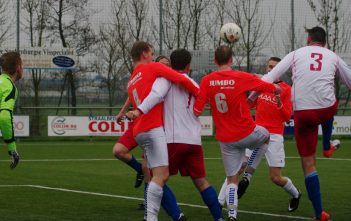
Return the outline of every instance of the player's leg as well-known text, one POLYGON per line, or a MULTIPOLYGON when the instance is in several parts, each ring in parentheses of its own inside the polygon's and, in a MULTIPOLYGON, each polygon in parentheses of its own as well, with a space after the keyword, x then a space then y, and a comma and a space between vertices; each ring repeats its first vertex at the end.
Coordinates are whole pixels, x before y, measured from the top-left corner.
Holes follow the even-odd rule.
MULTIPOLYGON (((226 178, 223 184, 218 195, 218 201, 223 209, 224 206, 226 197, 225 195, 227 183, 227 179, 226 178)), ((252 150, 246 148, 245 153, 245 157, 243 158, 241 167, 238 173, 239 176, 244 172, 247 165, 248 160, 252 153, 252 150)))
POLYGON ((288 211, 290 212, 294 211, 298 208, 301 195, 298 190, 292 182, 290 178, 286 177, 283 177, 281 171, 285 164, 284 139, 282 135, 278 134, 271 134, 269 146, 267 151, 265 155, 268 163, 270 177, 273 183, 281 187, 291 195, 291 199, 288 207, 288 211))
POLYGON ((335 151, 336 150, 338 149, 340 145, 340 141, 338 140, 331 140, 332 134, 334 117, 333 117, 322 124, 321 123, 323 136, 322 135, 323 141, 323 156, 328 158, 332 156, 335 151))
MULTIPOLYGON (((161 203, 161 205, 165 210, 168 215, 172 217, 172 220, 180 220, 185 219, 184 215, 181 211, 181 210, 177 204, 175 195, 173 193, 170 188, 166 185, 163 187, 164 193, 161 203)), ((169 174, 170 176, 175 175, 178 173, 178 169, 180 164, 182 163, 181 160, 176 157, 178 151, 183 151, 176 148, 175 144, 167 144, 168 153, 169 169, 169 174)), ((182 155, 182 153, 179 154, 182 155)))
POLYGON ((138 188, 142 184, 144 177, 141 163, 138 162, 132 154, 130 154, 130 151, 136 147, 138 145, 133 136, 131 127, 119 138, 119 139, 117 143, 114 145, 113 150, 113 155, 120 160, 124 162, 132 168, 137 172, 135 184, 135 188, 138 188))
POLYGON ((145 154, 145 157, 148 163, 148 167, 152 170, 152 177, 147 189, 146 202, 147 217, 147 221, 153 221, 158 220, 158 215, 163 195, 163 187, 167 180, 169 175, 168 164, 168 160, 167 145, 163 128, 159 127, 151 130, 147 132, 141 133, 136 136, 136 140, 143 149, 145 154))
POLYGON ((226 201, 228 212, 228 216, 229 220, 236 220, 238 204, 238 197, 237 193, 239 180, 239 176, 238 173, 241 167, 241 161, 244 156, 245 152, 245 147, 237 144, 241 141, 228 143, 220 142, 221 152, 225 170, 227 177, 226 197, 226 201))
POLYGON ((269 138, 270 137, 269 133, 264 127, 257 125, 253 132, 245 138, 240 141, 243 146, 247 148, 253 149, 253 151, 248 161, 248 163, 244 173, 243 177, 238 186, 238 196, 239 200, 242 197, 246 190, 248 186, 252 176, 262 159, 268 148, 269 138))
POLYGON ((215 221, 223 220, 223 217, 220 205, 218 202, 218 197, 216 192, 214 188, 210 185, 205 177, 206 176, 203 151, 202 146, 198 145, 184 144, 179 144, 184 146, 184 148, 179 148, 187 151, 182 154, 178 154, 177 157, 181 162, 182 158, 184 163, 180 164, 179 170, 182 176, 190 176, 195 186, 198 190, 204 202, 210 210, 211 214, 215 221))
POLYGON ((19 155, 17 152, 16 148, 16 144, 14 135, 13 120, 13 116, 11 111, 7 110, 0 110, 0 130, 2 133, 3 139, 6 144, 7 144, 8 152, 12 159, 12 161, 9 168, 13 169, 16 167, 19 162, 19 155))
POLYGON ((312 203, 314 210, 316 218, 318 219, 326 217, 327 213, 323 212, 321 196, 320 187, 319 177, 316 168, 316 163, 315 154, 317 145, 318 137, 318 125, 325 122, 333 116, 336 112, 337 106, 337 102, 334 105, 328 108, 321 109, 317 110, 313 110, 295 111, 294 117, 295 131, 296 142, 301 159, 303 171, 305 176, 305 184, 308 194, 309 198, 312 203))

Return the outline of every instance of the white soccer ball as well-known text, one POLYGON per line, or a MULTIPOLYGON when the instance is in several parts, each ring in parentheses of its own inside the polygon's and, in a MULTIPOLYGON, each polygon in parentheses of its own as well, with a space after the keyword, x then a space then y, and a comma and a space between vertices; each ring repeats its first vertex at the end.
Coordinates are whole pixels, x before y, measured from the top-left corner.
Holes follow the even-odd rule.
POLYGON ((220 30, 220 38, 225 42, 230 44, 233 43, 237 42, 240 39, 241 35, 241 30, 239 26, 237 24, 233 23, 227 23, 223 25, 220 30))

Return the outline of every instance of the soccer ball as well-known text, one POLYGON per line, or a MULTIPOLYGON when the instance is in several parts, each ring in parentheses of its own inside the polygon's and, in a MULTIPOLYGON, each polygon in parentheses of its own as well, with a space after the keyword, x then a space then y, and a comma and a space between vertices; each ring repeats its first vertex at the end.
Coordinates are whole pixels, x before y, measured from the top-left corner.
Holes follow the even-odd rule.
POLYGON ((241 34, 241 30, 239 26, 237 24, 233 23, 227 23, 223 25, 220 30, 220 38, 225 42, 230 44, 233 43, 237 42, 240 38, 241 34))

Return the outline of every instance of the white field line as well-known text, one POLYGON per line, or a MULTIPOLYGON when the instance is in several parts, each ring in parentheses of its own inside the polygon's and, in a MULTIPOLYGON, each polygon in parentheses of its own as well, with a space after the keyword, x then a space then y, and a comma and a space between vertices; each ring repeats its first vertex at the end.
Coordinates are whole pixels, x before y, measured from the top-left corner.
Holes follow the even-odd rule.
MULTIPOLYGON (((62 188, 57 188, 38 185, 0 185, 0 188, 21 187, 28 187, 32 188, 41 189, 51 190, 65 192, 76 193, 81 194, 98 196, 116 198, 134 200, 142 201, 145 199, 136 197, 131 197, 120 195, 116 195, 100 193, 84 191, 74 190, 62 188)), ((281 217, 291 219, 307 220, 311 220, 311 217, 294 216, 278 214, 269 213, 252 211, 238 210, 239 213, 244 213, 251 214, 268 216, 275 217, 281 217)), ((191 207, 196 208, 206 208, 208 207, 200 205, 183 203, 178 203, 179 205, 191 207)))
MULTIPOLYGON (((76 162, 95 161, 114 161, 118 159, 110 158, 103 158, 97 159, 99 158, 93 159, 95 158, 91 159, 87 158, 88 159, 23 159, 19 161, 22 162, 76 162)), ((351 159, 345 158, 328 158, 319 157, 315 158, 318 160, 322 160, 341 161, 351 161, 351 159)), ((210 158, 203 158, 206 160, 221 160, 221 158, 214 158, 208 157, 210 158)), ((300 159, 300 157, 286 157, 286 159, 300 159)), ((0 160, 0 162, 8 162, 11 160, 0 160)), ((140 158, 136 160, 142 160, 140 158)))

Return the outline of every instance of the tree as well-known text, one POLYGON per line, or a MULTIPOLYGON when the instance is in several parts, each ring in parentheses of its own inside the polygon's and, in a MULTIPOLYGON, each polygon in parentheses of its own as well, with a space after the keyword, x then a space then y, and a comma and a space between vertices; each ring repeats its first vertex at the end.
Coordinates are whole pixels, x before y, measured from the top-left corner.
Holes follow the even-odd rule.
POLYGON ((4 0, 0 0, 0 46, 10 37, 9 32, 11 25, 9 22, 11 19, 6 13, 8 11, 8 7, 9 1, 4 0))
MULTIPOLYGON (((44 31, 46 27, 46 23, 48 16, 48 9, 47 5, 45 1, 35 0, 26 0, 22 2, 22 6, 28 14, 28 18, 27 20, 28 24, 27 28, 29 36, 30 42, 30 47, 41 47, 43 38, 44 31)), ((42 70, 38 69, 34 70, 31 70, 32 78, 32 82, 34 93, 34 106, 39 108, 40 104, 39 93, 40 85, 42 78, 42 70)), ((31 132, 35 135, 40 135, 40 113, 39 109, 35 109, 35 113, 32 119, 33 125, 31 132)))
MULTIPOLYGON (((47 27, 50 32, 54 42, 60 42, 63 48, 70 47, 75 48, 78 56, 87 53, 90 46, 96 43, 96 38, 89 22, 89 17, 96 12, 87 9, 88 0, 48 0, 47 2, 50 10, 50 14, 47 27)), ((68 82, 71 95, 71 103, 72 107, 76 107, 77 103, 76 96, 77 82, 78 80, 71 69, 65 72, 64 83, 68 82)), ((76 109, 72 109, 72 114, 76 115, 76 109)), ((62 95, 61 96, 59 103, 61 103, 62 95)))
MULTIPOLYGON (((123 76, 123 73, 129 73, 126 67, 123 63, 123 59, 121 51, 119 44, 116 40, 118 35, 117 31, 109 26, 100 28, 100 38, 99 42, 97 46, 97 57, 94 63, 94 70, 104 76, 104 81, 102 82, 102 86, 107 88, 108 92, 108 97, 109 107, 113 107, 115 103, 115 95, 120 81, 123 76)), ((109 114, 112 115, 112 109, 109 109, 109 114)))
MULTIPOLYGON (((262 17, 260 11, 260 5, 264 1, 260 0, 234 0, 228 2, 227 13, 230 18, 241 28, 242 32, 242 38, 243 44, 241 45, 244 51, 246 59, 246 71, 249 72, 252 70, 252 64, 255 58, 258 54, 260 50, 263 46, 271 32, 271 28, 269 29, 264 29, 267 25, 262 24, 264 20, 262 17)), ((269 27, 273 27, 272 23, 269 27)))

